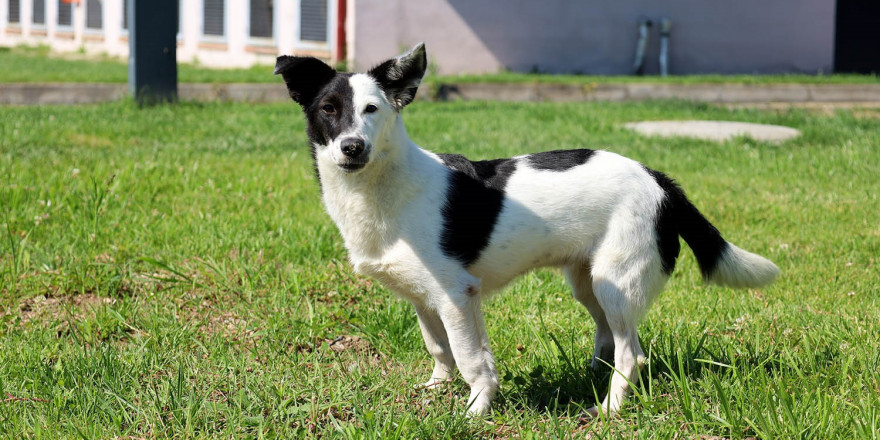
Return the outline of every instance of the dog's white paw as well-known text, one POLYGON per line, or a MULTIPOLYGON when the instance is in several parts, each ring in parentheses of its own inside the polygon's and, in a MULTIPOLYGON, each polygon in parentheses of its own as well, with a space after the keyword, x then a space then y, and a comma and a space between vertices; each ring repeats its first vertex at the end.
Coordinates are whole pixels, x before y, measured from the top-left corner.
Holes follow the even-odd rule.
POLYGON ((416 385, 416 388, 430 390, 440 388, 452 380, 451 378, 431 378, 426 382, 416 385))
POLYGON ((483 392, 476 392, 471 394, 470 398, 468 399, 467 414, 468 417, 475 418, 483 417, 489 413, 491 406, 491 399, 487 393, 483 392))
POLYGON ((621 407, 620 403, 616 399, 609 403, 607 397, 601 406, 597 405, 590 408, 586 410, 588 416, 595 418, 599 418, 600 416, 611 417, 617 414, 621 407))
POLYGON ((468 408, 466 413, 467 417, 472 418, 480 418, 486 416, 490 410, 491 406, 488 402, 484 404, 482 403, 476 403, 472 405, 468 408))

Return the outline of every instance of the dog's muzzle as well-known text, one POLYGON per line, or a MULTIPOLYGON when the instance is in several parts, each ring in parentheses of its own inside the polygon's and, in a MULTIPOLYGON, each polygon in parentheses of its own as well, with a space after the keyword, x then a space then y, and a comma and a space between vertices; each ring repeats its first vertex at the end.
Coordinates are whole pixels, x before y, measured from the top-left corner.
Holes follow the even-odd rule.
POLYGON ((365 166, 369 160, 369 149, 364 140, 357 138, 347 138, 340 141, 340 148, 345 160, 337 165, 347 172, 354 172, 359 170, 365 166))

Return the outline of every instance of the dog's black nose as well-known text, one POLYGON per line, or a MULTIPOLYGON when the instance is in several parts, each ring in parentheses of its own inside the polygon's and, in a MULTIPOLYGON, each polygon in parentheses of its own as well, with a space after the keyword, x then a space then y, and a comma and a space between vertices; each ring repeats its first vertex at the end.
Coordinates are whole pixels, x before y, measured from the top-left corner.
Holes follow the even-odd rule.
POLYGON ((350 158, 356 158, 362 154, 365 149, 365 145, 363 140, 355 138, 349 138, 341 141, 341 147, 342 153, 346 156, 350 158))

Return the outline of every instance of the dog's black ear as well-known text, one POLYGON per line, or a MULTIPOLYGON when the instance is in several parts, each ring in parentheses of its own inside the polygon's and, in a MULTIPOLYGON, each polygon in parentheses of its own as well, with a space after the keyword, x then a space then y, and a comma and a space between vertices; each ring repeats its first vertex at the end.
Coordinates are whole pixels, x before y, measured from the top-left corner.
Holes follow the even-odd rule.
POLYGON ((419 43, 409 51, 395 58, 388 60, 369 70, 368 74, 374 78, 382 88, 391 102, 398 111, 414 100, 418 88, 427 68, 426 52, 424 43, 419 43))
POLYGON ((310 105, 322 87, 328 83, 336 74, 335 70, 322 61, 312 57, 281 56, 277 58, 274 74, 281 74, 286 84, 290 97, 305 109, 310 105))

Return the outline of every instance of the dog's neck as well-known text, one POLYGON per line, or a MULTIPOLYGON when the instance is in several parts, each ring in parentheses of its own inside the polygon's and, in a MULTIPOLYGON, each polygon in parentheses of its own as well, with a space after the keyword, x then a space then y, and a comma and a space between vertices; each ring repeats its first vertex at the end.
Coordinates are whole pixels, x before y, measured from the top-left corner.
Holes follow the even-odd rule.
POLYGON ((340 230, 353 260, 376 257, 400 238, 399 213, 428 186, 436 185, 437 171, 442 166, 434 155, 418 147, 409 137, 399 114, 374 142, 374 146, 379 153, 361 172, 347 173, 329 160, 318 162, 318 170, 321 181, 323 200, 328 212, 340 230), (377 144, 384 141, 385 145, 377 144))

